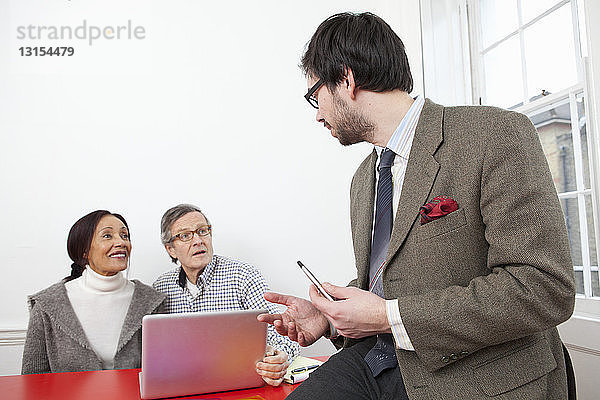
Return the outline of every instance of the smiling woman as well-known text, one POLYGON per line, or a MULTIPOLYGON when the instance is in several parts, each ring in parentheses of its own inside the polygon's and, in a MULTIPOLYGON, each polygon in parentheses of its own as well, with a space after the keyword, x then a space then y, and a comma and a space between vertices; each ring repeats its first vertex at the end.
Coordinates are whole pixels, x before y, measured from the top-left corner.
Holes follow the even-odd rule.
POLYGON ((127 264, 131 249, 128 228, 120 215, 114 215, 106 214, 99 221, 89 247, 88 262, 91 269, 103 276, 112 276, 127 268, 127 264))
POLYGON ((67 242, 68 253, 73 262, 70 276, 42 291, 29 297, 30 319, 23 356, 22 374, 110 369, 139 368, 141 359, 141 320, 144 315, 162 311, 165 296, 136 280, 129 281, 120 273, 127 268, 131 249, 131 244, 127 223, 121 215, 99 209, 79 219, 71 228, 67 242))

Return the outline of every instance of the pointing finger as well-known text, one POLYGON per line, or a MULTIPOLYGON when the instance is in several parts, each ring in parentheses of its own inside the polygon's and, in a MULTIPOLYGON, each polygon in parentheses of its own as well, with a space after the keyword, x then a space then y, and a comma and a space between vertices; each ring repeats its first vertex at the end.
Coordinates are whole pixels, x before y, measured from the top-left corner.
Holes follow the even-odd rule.
POLYGON ((273 325, 276 321, 281 321, 283 317, 282 316, 281 314, 261 314, 257 316, 257 320, 261 322, 265 322, 273 325))
POLYGON ((287 306, 291 304, 291 303, 295 296, 291 296, 278 293, 274 292, 265 292, 263 296, 266 300, 272 303, 282 304, 287 306))

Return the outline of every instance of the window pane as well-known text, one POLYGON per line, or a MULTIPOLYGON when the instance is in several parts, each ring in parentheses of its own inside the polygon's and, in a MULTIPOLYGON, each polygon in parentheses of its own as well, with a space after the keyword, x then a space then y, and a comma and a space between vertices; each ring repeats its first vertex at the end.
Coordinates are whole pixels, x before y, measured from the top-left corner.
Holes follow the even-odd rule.
POLYGON ((565 102, 549 110, 531 115, 530 118, 538 131, 539 137, 551 171, 556 190, 559 193, 567 192, 576 190, 575 169, 575 163, 572 140, 570 107, 569 103, 565 102))
MULTIPOLYGON (((584 294, 584 288, 583 271, 575 271, 574 274, 575 278, 576 292, 578 294, 584 294)), ((592 279, 592 296, 596 296, 596 297, 600 296, 600 292, 598 276, 598 271, 591 271, 592 279)))
POLYGON ((565 218, 573 263, 574 266, 581 268, 583 265, 581 249, 581 243, 579 219, 578 207, 576 198, 565 198, 560 200, 565 218))
POLYGON ((596 240, 594 219, 591 195, 586 195, 585 198, 586 208, 586 212, 588 231, 588 238, 590 258, 590 262, 592 273, 592 292, 593 296, 600 296, 599 284, 598 275, 598 251, 596 244, 596 240))
POLYGON ((584 183, 584 187, 587 189, 591 188, 590 179, 590 166, 588 148, 587 121, 585 114, 585 103, 584 98, 582 93, 576 95, 576 101, 578 116, 580 134, 582 150, 583 177, 584 183))
POLYGON ((521 65, 520 49, 518 37, 514 36, 488 52, 483 56, 484 60, 485 80, 486 87, 485 94, 485 103, 488 104, 507 108, 523 102, 523 83, 521 65))
POLYGON ((577 294, 584 294, 584 292, 583 271, 574 271, 574 272, 576 291, 577 294))
POLYGON ((521 6, 523 19, 523 23, 527 23, 533 19, 549 9, 560 2, 556 0, 521 0, 521 6))
POLYGON ((517 29, 518 27, 517 0, 480 0, 480 12, 482 32, 483 49, 517 29))
POLYGON ((547 92, 554 93, 578 83, 571 13, 571 5, 567 4, 524 30, 525 55, 527 70, 528 98, 540 95, 543 89, 547 92))

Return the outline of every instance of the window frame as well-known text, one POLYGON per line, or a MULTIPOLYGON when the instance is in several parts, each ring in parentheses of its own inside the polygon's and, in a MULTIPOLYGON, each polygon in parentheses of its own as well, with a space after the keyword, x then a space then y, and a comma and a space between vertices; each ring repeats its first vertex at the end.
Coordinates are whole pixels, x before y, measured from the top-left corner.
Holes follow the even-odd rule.
POLYGON ((479 4, 481 0, 466 0, 468 12, 471 65, 471 77, 472 97, 480 104, 484 103, 485 91, 484 55, 492 49, 516 35, 519 36, 523 82, 522 103, 510 108, 529 116, 540 113, 545 109, 550 109, 566 102, 570 103, 571 117, 571 127, 575 165, 575 175, 576 191, 557 193, 560 199, 570 198, 577 199, 579 230, 583 262, 582 266, 573 266, 574 271, 583 271, 584 293, 576 295, 576 312, 581 315, 589 315, 600 318, 600 293, 593 297, 592 288, 592 272, 597 270, 599 266, 591 266, 587 214, 592 211, 596 249, 596 259, 600 265, 600 255, 599 186, 597 180, 600 172, 599 155, 596 147, 600 145, 600 139, 597 135, 596 119, 590 102, 594 100, 591 84, 589 58, 582 54, 587 43, 584 33, 580 26, 580 17, 581 0, 557 0, 553 6, 524 24, 522 20, 522 0, 516 0, 518 19, 518 28, 494 41, 484 48, 479 4), (576 60, 577 84, 558 92, 532 100, 529 99, 527 84, 527 61, 524 44, 523 31, 529 27, 570 2, 573 27, 573 36, 576 60), (578 95, 583 96, 585 108, 590 187, 585 189, 583 170, 582 144, 578 121, 578 113, 576 99, 578 95), (587 210, 585 201, 587 196, 591 196, 592 210, 587 210))
MULTIPOLYGON (((487 53, 515 36, 519 39, 521 70, 523 84, 521 96, 521 107, 531 102, 528 94, 527 79, 527 58, 525 54, 524 31, 563 6, 570 2, 573 27, 573 35, 576 63, 577 79, 579 83, 584 82, 584 71, 581 40, 581 33, 579 19, 578 0, 557 0, 555 5, 526 23, 522 21, 522 0, 512 0, 517 2, 518 25, 516 29, 508 33, 487 46, 483 47, 480 13, 479 0, 467 0, 469 26, 471 27, 469 31, 471 45, 471 55, 472 95, 473 99, 478 99, 479 105, 483 104, 486 97, 484 79, 485 75, 483 57, 487 53)), ((513 104, 510 109, 519 110, 513 104)))

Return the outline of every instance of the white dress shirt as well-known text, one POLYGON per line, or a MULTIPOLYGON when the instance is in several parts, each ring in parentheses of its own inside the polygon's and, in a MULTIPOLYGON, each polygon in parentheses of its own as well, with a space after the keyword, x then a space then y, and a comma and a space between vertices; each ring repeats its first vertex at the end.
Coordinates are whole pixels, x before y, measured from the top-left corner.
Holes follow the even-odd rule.
MULTIPOLYGON (((385 147, 391 150, 397 155, 391 168, 393 187, 393 200, 392 205, 393 221, 395 221, 396 213, 398 206, 410 152, 416 128, 425 100, 422 96, 418 96, 413 103, 385 147)), ((414 351, 414 349, 406 330, 402 322, 397 300, 394 299, 390 300, 386 300, 386 312, 387 316, 397 348, 414 351)), ((378 158, 375 164, 375 168, 376 180, 375 185, 377 185, 379 177, 377 168, 381 154, 384 148, 375 146, 378 158)), ((372 235, 374 228, 373 222, 372 235)), ((375 208, 373 211, 375 216, 375 208)))

